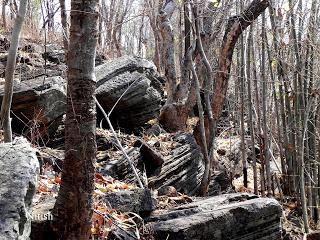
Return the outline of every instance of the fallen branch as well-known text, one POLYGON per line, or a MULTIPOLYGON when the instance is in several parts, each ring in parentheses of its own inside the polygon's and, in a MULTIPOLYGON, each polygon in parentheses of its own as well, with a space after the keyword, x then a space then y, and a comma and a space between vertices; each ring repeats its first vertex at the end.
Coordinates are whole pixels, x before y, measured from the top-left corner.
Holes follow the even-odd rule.
POLYGON ((95 96, 94 99, 97 105, 103 114, 105 118, 106 119, 112 133, 113 134, 117 144, 124 156, 127 160, 128 161, 130 166, 132 169, 140 187, 140 188, 144 189, 144 187, 141 181, 137 171, 136 168, 131 160, 124 149, 117 135, 109 118, 107 113, 104 110, 96 98, 95 96))

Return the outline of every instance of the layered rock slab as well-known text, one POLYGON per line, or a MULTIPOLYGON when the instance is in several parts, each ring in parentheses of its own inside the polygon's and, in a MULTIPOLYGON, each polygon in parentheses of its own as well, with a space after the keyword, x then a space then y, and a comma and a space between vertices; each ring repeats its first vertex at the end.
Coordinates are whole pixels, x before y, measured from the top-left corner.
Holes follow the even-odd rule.
MULTIPOLYGON (((128 155, 137 167, 138 172, 143 180, 144 173, 148 178, 148 186, 152 189, 158 189, 165 186, 171 186, 176 187, 177 191, 192 195, 196 194, 201 182, 202 177, 204 170, 204 161, 199 147, 196 143, 192 135, 193 134, 179 133, 172 137, 172 149, 168 149, 170 155, 164 156, 164 161, 160 166, 156 166, 149 158, 143 156, 139 147, 133 147, 128 151, 128 155)), ((109 162, 100 170, 105 174, 110 175, 115 178, 129 182, 135 182, 135 177, 126 158, 122 157, 109 162)))
POLYGON ((154 64, 144 59, 130 56, 125 56, 105 63, 95 68, 95 71, 97 83, 96 95, 98 100, 104 109, 107 112, 113 109, 113 119, 116 119, 118 125, 127 128, 134 128, 141 125, 158 116, 160 111, 162 98, 163 98, 162 79, 157 72, 154 64), (116 105, 114 109, 112 107, 116 105))
MULTIPOLYGON (((14 83, 12 102, 12 113, 13 120, 12 125, 13 131, 18 133, 25 132, 32 139, 45 136, 45 135, 55 131, 60 123, 65 112, 66 100, 66 85, 64 79, 57 77, 44 78, 40 77, 31 80, 14 83)), ((0 101, 1 103, 4 93, 4 86, 0 86, 0 101)))
POLYGON ((168 210, 162 211, 155 211, 149 219, 148 228, 152 229, 156 240, 168 239, 183 240, 205 240, 209 239, 222 240, 275 240, 280 239, 280 218, 282 215, 282 208, 276 200, 267 198, 258 198, 253 195, 237 193, 235 194, 229 194, 213 197, 197 201, 168 210))

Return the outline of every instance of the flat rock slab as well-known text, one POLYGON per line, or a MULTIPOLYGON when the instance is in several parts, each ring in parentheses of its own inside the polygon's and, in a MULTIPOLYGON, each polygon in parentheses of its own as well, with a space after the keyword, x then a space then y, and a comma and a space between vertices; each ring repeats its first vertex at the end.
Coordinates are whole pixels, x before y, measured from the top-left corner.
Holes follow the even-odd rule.
POLYGON ((222 240, 276 240, 280 239, 280 218, 282 215, 282 208, 276 200, 267 198, 258 198, 254 195, 237 193, 235 194, 229 194, 208 198, 174 208, 175 209, 154 212, 152 216, 149 218, 147 226, 153 230, 155 239, 160 240, 203 240, 207 239, 222 240))
POLYGON ((31 223, 32 215, 31 208, 33 196, 36 190, 37 182, 37 177, 39 173, 39 163, 36 155, 36 151, 25 138, 16 138, 13 143, 4 143, 0 144, 0 217, 0 239, 17 239, 21 240, 28 239, 31 231, 31 223))

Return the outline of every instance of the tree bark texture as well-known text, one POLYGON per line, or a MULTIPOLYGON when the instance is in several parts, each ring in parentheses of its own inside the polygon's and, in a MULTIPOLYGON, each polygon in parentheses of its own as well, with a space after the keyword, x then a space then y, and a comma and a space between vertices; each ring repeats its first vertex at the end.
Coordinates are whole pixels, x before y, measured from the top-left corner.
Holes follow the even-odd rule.
POLYGON ((254 20, 269 6, 269 0, 253 0, 249 6, 239 15, 231 17, 228 22, 222 44, 219 60, 219 66, 216 74, 214 91, 212 103, 212 109, 215 121, 217 121, 222 113, 223 105, 225 98, 226 93, 228 86, 228 82, 230 74, 232 59, 234 48, 239 37, 246 28, 251 25, 254 20))
POLYGON ((54 211, 54 227, 57 234, 57 238, 65 240, 72 239, 89 239, 90 233, 92 210, 92 196, 94 189, 94 173, 95 169, 94 165, 96 158, 96 108, 94 96, 96 85, 94 71, 95 53, 97 41, 98 0, 88 0, 86 1, 76 0, 71 1, 71 17, 70 40, 69 50, 67 63, 68 71, 67 108, 65 126, 65 157, 62 174, 62 182, 55 206, 54 211))

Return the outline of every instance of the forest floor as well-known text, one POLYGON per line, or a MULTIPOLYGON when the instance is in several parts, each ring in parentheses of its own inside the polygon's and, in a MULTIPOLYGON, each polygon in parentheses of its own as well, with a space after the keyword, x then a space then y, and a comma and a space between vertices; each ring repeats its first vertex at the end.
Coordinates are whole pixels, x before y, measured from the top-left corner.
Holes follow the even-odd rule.
MULTIPOLYGON (((102 239, 110 234, 119 226, 130 234, 145 239, 152 239, 145 228, 143 228, 143 221, 141 217, 136 214, 128 212, 122 212, 109 206, 104 202, 101 201, 101 196, 111 192, 136 189, 136 185, 130 183, 119 181, 109 176, 103 175, 100 173, 96 173, 95 178, 94 205, 93 224, 91 228, 93 239, 102 239)), ((274 197, 281 203, 283 210, 283 216, 281 220, 283 239, 294 240, 304 239, 303 228, 303 223, 298 204, 294 199, 290 199, 285 197, 282 201, 276 187, 274 190, 274 197)), ((52 164, 47 163, 42 166, 42 172, 39 180, 39 184, 34 201, 35 208, 45 202, 49 202, 57 196, 61 180, 60 165, 52 160, 52 164)), ((157 201, 157 209, 166 209, 174 207, 181 204, 192 202, 195 198, 184 194, 178 193, 173 190, 165 195, 159 196, 155 194, 157 201)), ((234 179, 233 184, 236 192, 244 192, 253 193, 253 172, 251 165, 248 170, 248 182, 249 186, 246 189, 243 185, 243 176, 234 179)), ((42 156, 46 155, 59 161, 63 159, 63 151, 61 146, 55 149, 40 147, 38 149, 42 156)), ((164 141, 164 138, 154 136, 148 141, 161 141, 163 145, 162 155, 168 154, 166 145, 172 145, 171 141, 164 141)), ((134 135, 128 135, 122 134, 122 140, 126 142, 126 149, 133 145, 136 138, 134 135)), ((107 154, 112 159, 121 155, 121 152, 117 149, 111 148, 107 154)), ((97 170, 102 166, 99 160, 105 157, 106 153, 98 150, 97 159, 98 157, 97 170)), ((111 134, 108 130, 97 129, 98 134, 106 134, 109 139, 111 134)), ((311 223, 311 226, 315 231, 318 227, 311 223)), ((224 138, 220 141, 229 141, 224 138)))

